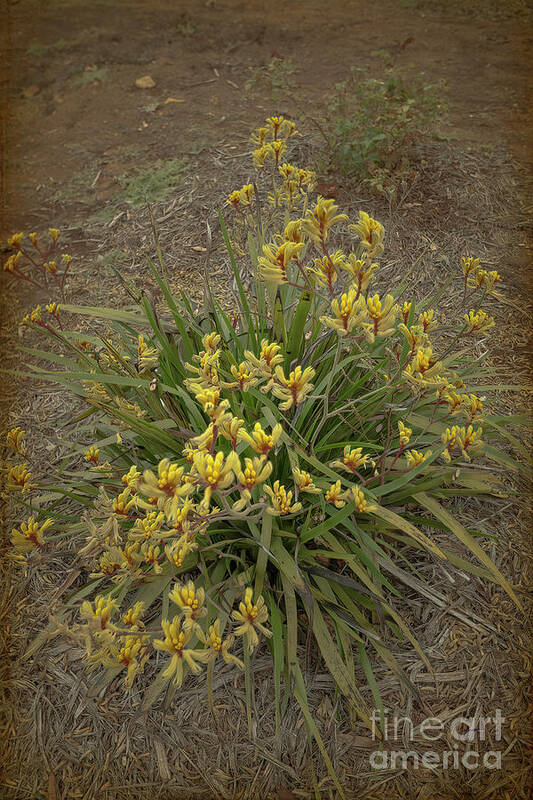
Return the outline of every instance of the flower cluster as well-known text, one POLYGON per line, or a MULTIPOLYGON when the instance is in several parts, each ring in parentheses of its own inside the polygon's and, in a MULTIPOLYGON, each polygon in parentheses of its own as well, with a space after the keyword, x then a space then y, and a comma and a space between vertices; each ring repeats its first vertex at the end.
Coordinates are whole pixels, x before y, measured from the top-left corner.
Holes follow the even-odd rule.
MULTIPOLYGON (((161 665, 160 678, 180 687, 187 673, 210 675, 216 660, 242 668, 262 637, 270 638, 269 611, 282 636, 292 614, 290 584, 307 610, 316 602, 329 617, 323 636, 355 612, 354 630, 371 625, 370 598, 362 605, 353 580, 364 581, 375 598, 389 582, 380 578, 378 563, 388 553, 382 542, 392 538, 391 561, 407 539, 440 555, 441 549, 411 521, 427 487, 448 488, 483 450, 483 438, 491 431, 491 416, 484 408, 485 398, 467 390, 466 352, 495 324, 492 317, 465 298, 492 290, 499 279, 470 258, 462 261, 465 299, 459 325, 447 323, 430 301, 404 300, 395 284, 386 285, 380 266, 387 236, 383 224, 362 210, 352 222, 331 197, 309 200, 316 176, 286 161, 295 125, 282 117, 271 117, 253 136, 255 165, 263 176, 272 166, 271 203, 262 203, 254 181, 228 195, 230 220, 249 235, 257 289, 250 303, 240 292, 238 315, 228 315, 212 297, 205 318, 193 312, 186 297, 170 302, 174 324, 142 307, 144 331, 141 335, 117 312, 113 329, 96 344, 64 336, 80 368, 74 391, 85 396, 94 434, 77 452, 71 496, 83 498, 87 541, 78 556, 100 594, 82 595, 80 633, 89 669, 123 670, 128 688, 150 660, 161 665), (324 569, 324 559, 339 561, 339 567, 324 569), (460 356, 450 352, 459 341, 460 356)), ((4 446, 12 459, 5 470, 7 489, 25 494, 34 488, 21 427, 7 432, 4 446)), ((12 544, 20 555, 48 546, 52 520, 43 511, 12 529, 12 544)), ((28 317, 28 323, 43 326, 44 310, 38 306, 28 317)), ((10 245, 20 253, 22 235, 13 237, 10 245)), ((45 312, 57 317, 57 305, 51 303, 45 312)))
POLYGON ((154 650, 167 655, 167 663, 161 673, 162 678, 173 683, 176 688, 181 687, 185 674, 189 671, 194 675, 199 675, 204 665, 215 662, 220 655, 225 663, 244 669, 244 664, 231 650, 237 637, 246 636, 246 645, 251 653, 259 642, 259 635, 272 636, 271 631, 264 626, 268 621, 268 614, 263 597, 259 595, 253 602, 253 589, 247 588, 237 610, 232 611, 232 618, 238 625, 224 637, 224 623, 220 617, 214 617, 208 612, 206 590, 190 581, 186 584, 177 583, 168 593, 168 599, 179 609, 172 619, 161 619, 161 638, 149 634, 142 619, 146 610, 144 602, 138 601, 120 614, 118 601, 107 595, 97 595, 93 602, 84 601, 79 611, 83 622, 77 630, 85 643, 87 661, 90 670, 100 666, 126 671, 125 688, 130 689, 136 676, 143 672, 145 664, 154 650))
MULTIPOLYGON (((36 233, 28 233, 29 246, 25 241, 25 233, 15 233, 6 241, 12 252, 3 264, 4 272, 40 288, 47 288, 51 279, 62 295, 66 279, 72 260, 72 255, 65 253, 56 255, 60 230, 51 227, 48 232, 49 236, 38 237, 36 233)), ((57 315, 57 307, 53 310, 48 310, 50 314, 57 315)))

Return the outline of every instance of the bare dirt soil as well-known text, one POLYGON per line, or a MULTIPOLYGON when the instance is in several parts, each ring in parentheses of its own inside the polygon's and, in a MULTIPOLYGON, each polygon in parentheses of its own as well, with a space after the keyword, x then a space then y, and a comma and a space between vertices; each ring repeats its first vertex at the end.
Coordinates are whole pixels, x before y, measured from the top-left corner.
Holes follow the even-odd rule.
MULTIPOLYGON (((420 256, 420 282, 429 284, 454 271, 462 255, 476 254, 504 276, 505 298, 496 314, 501 335, 494 343, 493 361, 514 379, 529 374, 530 357, 528 297, 531 274, 531 90, 527 76, 532 38, 530 11, 520 0, 379 0, 373 4, 355 0, 305 1, 149 0, 114 3, 104 0, 4 0, 2 7, 2 58, 3 183, 0 234, 60 227, 65 247, 74 257, 68 300, 95 305, 127 303, 113 267, 158 297, 145 267, 145 255, 154 251, 150 221, 144 204, 134 205, 141 171, 159 174, 154 216, 173 281, 199 297, 199 272, 208 221, 216 234, 212 274, 218 292, 231 302, 229 278, 215 218, 228 192, 251 176, 249 134, 268 115, 281 113, 294 119, 302 131, 301 160, 312 156, 320 142, 315 129, 325 95, 356 66, 377 70, 376 51, 388 51, 396 70, 432 82, 444 79, 449 112, 437 140, 426 142, 411 183, 392 202, 334 174, 319 177, 339 183, 337 201, 351 216, 362 208, 383 221, 388 231, 388 269, 402 270, 420 256), (289 66, 273 86, 261 81, 274 58, 289 66), (150 75, 153 88, 137 88, 135 80, 150 75)), ((303 720, 290 703, 278 739, 274 733, 269 653, 263 650, 256 660, 256 739, 248 740, 243 685, 222 672, 214 689, 225 735, 213 728, 203 690, 189 683, 169 711, 138 712, 139 694, 125 699, 119 685, 102 697, 89 698, 79 654, 55 640, 35 660, 19 664, 16 660, 45 619, 68 567, 68 554, 59 554, 45 563, 39 577, 5 571, 3 606, 8 614, 1 643, 5 657, 0 677, 5 700, 3 712, 2 796, 19 800, 180 798, 284 799, 313 797, 312 763, 324 798, 336 797, 320 758, 309 756, 303 720)), ((321 665, 311 661, 307 678, 312 706, 348 798, 407 798, 415 800, 502 800, 529 797, 527 763, 529 654, 522 621, 504 597, 490 586, 482 587, 483 609, 477 608, 467 581, 450 590, 450 603, 487 615, 487 625, 474 630, 412 595, 412 622, 431 659, 434 675, 408 649, 397 656, 426 699, 426 709, 416 709, 388 673, 380 673, 380 690, 387 705, 422 718, 432 713, 444 719, 500 708, 507 719, 499 749, 505 752, 501 771, 372 771, 367 757, 374 748, 368 732, 337 707, 321 665)), ((54 470, 71 411, 59 390, 16 380, 3 384, 1 429, 20 424, 29 431, 28 444, 41 471, 54 470)), ((465 509, 465 519, 484 519, 505 538, 492 555, 523 594, 527 588, 527 501, 512 510, 498 507, 465 509)), ((1 347, 12 363, 18 321, 36 297, 4 278, 1 347)), ((516 405, 515 394, 502 392, 503 404, 516 405)))

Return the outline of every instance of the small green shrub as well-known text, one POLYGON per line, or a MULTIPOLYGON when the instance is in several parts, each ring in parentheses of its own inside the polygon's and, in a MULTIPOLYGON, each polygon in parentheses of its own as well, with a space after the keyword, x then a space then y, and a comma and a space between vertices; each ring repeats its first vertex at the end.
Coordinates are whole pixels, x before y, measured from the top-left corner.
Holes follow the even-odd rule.
POLYGON ((407 83, 391 68, 387 69, 383 79, 365 77, 364 70, 352 68, 350 78, 336 85, 334 94, 328 100, 323 119, 318 121, 326 145, 325 164, 344 175, 367 181, 381 191, 392 186, 404 177, 410 162, 409 151, 423 135, 430 133, 443 113, 445 107, 442 97, 442 86, 438 84, 427 84, 415 79, 407 83))
POLYGON ((108 80, 109 75, 109 71, 107 67, 104 67, 96 69, 87 69, 72 78, 73 85, 82 87, 87 86, 96 82, 102 83, 108 80))
MULTIPOLYGON (((299 644, 311 636, 341 695, 368 725, 371 711, 360 687, 359 670, 366 676, 377 709, 384 710, 373 668, 381 659, 410 691, 416 691, 393 654, 397 643, 408 643, 429 663, 406 619, 402 586, 421 586, 427 601, 443 602, 416 569, 422 559, 499 584, 517 602, 513 589, 485 552, 482 531, 465 528, 449 504, 455 499, 502 495, 502 484, 488 465, 509 463, 495 446, 511 419, 492 414, 468 385, 485 395, 493 387, 475 344, 495 323, 477 304, 500 280, 471 257, 462 259, 463 308, 455 320, 439 318, 438 300, 450 283, 425 299, 404 298, 412 264, 379 295, 370 291, 385 244, 384 226, 362 211, 353 225, 331 200, 309 201, 316 175, 284 161, 296 131, 287 120, 272 117, 253 136, 257 181, 270 170, 268 197, 248 184, 228 195, 229 231, 221 213, 220 223, 235 281, 237 310, 226 314, 206 284, 202 313, 196 313, 185 294, 172 295, 160 251, 158 264, 148 263, 169 310, 156 309, 135 285, 128 286, 136 307, 122 310, 61 305, 48 316, 29 314, 24 323, 40 331, 63 352, 27 350, 33 357, 48 358, 55 367, 34 369, 39 379, 57 382, 86 401, 87 445, 75 444, 57 479, 49 475, 31 501, 32 480, 21 429, 10 430, 6 444, 17 455, 7 471, 7 488, 21 495, 32 516, 12 531, 15 556, 31 566, 34 553, 74 541, 84 581, 28 652, 34 654, 46 637, 61 632, 83 646, 97 691, 123 673, 127 688, 145 671, 144 709, 166 691, 168 703, 188 673, 206 676, 209 699, 216 659, 233 668, 244 668, 248 719, 251 726, 253 653, 262 640, 271 648, 278 724, 289 692, 298 699, 310 734, 316 739, 339 791, 343 795, 308 704, 299 644), (66 325, 68 315, 105 320, 112 328, 106 335, 82 334, 66 325), (250 264, 253 292, 243 292, 242 264, 250 264), (349 252, 337 246, 339 233, 353 235, 349 252)), ((23 236, 12 237, 11 274, 24 275, 23 236)))
POLYGON ((147 166, 140 168, 132 175, 128 175, 121 178, 121 184, 123 188, 120 199, 135 207, 141 207, 149 203, 162 202, 169 198, 175 188, 180 185, 187 162, 183 159, 176 158, 165 161, 159 160, 147 166))
POLYGON ((296 87, 295 75, 298 71, 290 58, 283 58, 275 57, 266 65, 252 70, 250 77, 245 84, 245 89, 248 91, 267 90, 272 100, 275 101, 281 92, 291 90, 296 87))

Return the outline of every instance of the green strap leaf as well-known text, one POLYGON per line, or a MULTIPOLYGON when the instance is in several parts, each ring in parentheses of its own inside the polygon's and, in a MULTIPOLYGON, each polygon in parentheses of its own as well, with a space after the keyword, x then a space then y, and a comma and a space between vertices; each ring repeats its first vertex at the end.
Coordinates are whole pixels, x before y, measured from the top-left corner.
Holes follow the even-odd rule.
POLYGON ((514 602, 519 609, 524 611, 517 597, 510 584, 476 540, 466 529, 463 525, 456 520, 450 513, 439 504, 437 500, 424 493, 419 493, 414 496, 418 502, 434 515, 439 521, 443 522, 452 533, 484 564, 494 577, 497 583, 504 589, 514 602))

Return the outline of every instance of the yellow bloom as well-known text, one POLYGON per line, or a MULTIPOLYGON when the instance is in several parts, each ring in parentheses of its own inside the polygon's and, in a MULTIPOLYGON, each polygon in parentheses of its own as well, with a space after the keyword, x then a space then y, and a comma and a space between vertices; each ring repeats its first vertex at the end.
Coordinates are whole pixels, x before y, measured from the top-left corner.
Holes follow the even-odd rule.
POLYGON ((59 305, 56 301, 46 305, 45 307, 49 314, 56 317, 58 320, 59 318, 59 305))
POLYGON ((86 461, 94 464, 98 464, 99 458, 99 450, 96 446, 92 446, 84 452, 84 457, 86 461))
POLYGON ((281 436, 282 432, 282 427, 280 423, 276 424, 272 430, 271 434, 266 433, 258 421, 254 427, 253 431, 251 435, 243 430, 239 431, 239 438, 247 442, 257 453, 266 455, 275 447, 281 436))
POLYGON ((425 334, 420 326, 416 325, 412 325, 409 327, 401 321, 398 326, 398 330, 403 334, 413 352, 418 348, 427 346, 429 341, 427 334, 425 334))
POLYGON ((201 618, 207 614, 207 610, 204 606, 205 598, 205 590, 201 587, 197 589, 191 579, 186 585, 175 584, 173 588, 169 593, 169 599, 177 605, 184 614, 186 624, 191 624, 195 623, 201 618))
POLYGON ((353 486, 352 491, 353 499, 355 503, 356 509, 359 513, 363 513, 370 512, 375 509, 376 506, 368 503, 362 491, 358 486, 353 486))
POLYGON ((302 221, 302 231, 311 238, 314 243, 319 246, 323 246, 327 239, 329 230, 335 222, 349 219, 346 214, 337 214, 338 208, 333 199, 329 199, 319 196, 316 204, 313 210, 309 209, 302 221))
POLYGON ((224 421, 220 428, 220 434, 230 441, 234 450, 236 449, 239 438, 239 432, 244 425, 244 420, 234 417, 224 421))
POLYGON ((160 563, 160 556, 161 550, 159 546, 144 542, 140 548, 140 561, 152 565, 155 574, 161 574, 162 570, 160 563))
MULTIPOLYGON (((294 206, 295 202, 302 196, 307 194, 316 184, 316 175, 313 171, 301 169, 288 163, 284 163, 277 168, 283 179, 281 190, 273 198, 275 207, 279 205, 275 198, 284 199, 291 210, 294 206)), ((289 236, 289 239, 296 241, 289 236)))
POLYGON ((293 471, 293 475, 295 480, 295 484, 299 491, 314 494, 321 494, 321 490, 314 485, 313 479, 309 472, 304 471, 294 468, 293 471))
POLYGON ((43 264, 45 268, 50 274, 55 275, 57 271, 57 266, 55 261, 50 261, 43 264))
POLYGON ((122 637, 123 644, 116 656, 116 659, 119 664, 127 669, 127 675, 124 684, 126 689, 131 689, 136 675, 143 672, 144 665, 150 654, 150 650, 147 646, 149 639, 144 636, 135 637, 131 636, 122 637))
POLYGON ((244 458, 245 464, 244 470, 240 469, 237 471, 236 476, 241 486, 250 491, 256 486, 267 480, 272 471, 272 464, 266 460, 266 456, 262 455, 260 457, 248 458, 244 458))
POLYGON ((480 421, 480 416, 483 410, 483 403, 482 399, 473 394, 463 396, 464 405, 468 410, 469 415, 472 421, 475 417, 477 421, 480 421))
POLYGON ((139 370, 150 369, 158 364, 158 349, 150 347, 145 343, 143 335, 138 335, 138 359, 137 361, 139 370))
POLYGON ((26 432, 20 427, 16 427, 16 428, 9 430, 6 435, 6 446, 23 456, 26 455, 26 452, 23 440, 26 432))
POLYGON ((198 547, 195 541, 190 540, 187 534, 183 534, 177 541, 165 546, 165 553, 169 562, 178 569, 182 567, 184 559, 187 555, 198 547))
POLYGON ((99 559, 100 571, 96 572, 90 573, 90 577, 113 576, 121 568, 124 561, 124 556, 122 552, 117 546, 104 552, 99 559))
POLYGON ((32 323, 38 324, 42 322, 42 309, 40 305, 37 305, 30 313, 30 314, 25 316, 22 321, 22 325, 29 325, 32 323))
POLYGON ((18 262, 21 257, 21 253, 19 250, 17 253, 13 254, 5 261, 3 266, 3 270, 12 274, 15 272, 18 262))
POLYGON ((273 151, 270 143, 264 143, 258 148, 253 151, 253 162, 255 167, 260 169, 263 168, 266 161, 269 156, 273 154, 273 151))
POLYGON ((486 291, 490 293, 495 285, 495 284, 500 282, 501 277, 497 271, 489 271, 482 269, 478 269, 475 274, 468 279, 468 286, 477 289, 477 288, 486 287, 486 291))
POLYGON ((288 379, 285 375, 281 366, 277 366, 275 370, 274 377, 275 382, 272 387, 272 392, 275 396, 284 401, 278 405, 281 410, 287 410, 304 402, 307 396, 314 386, 311 382, 315 374, 315 370, 311 367, 306 367, 304 371, 300 365, 290 372, 288 379))
POLYGON ((495 325, 494 319, 481 310, 476 311, 472 310, 464 316, 466 327, 466 333, 468 334, 474 332, 481 332, 489 329, 495 325))
POLYGON ((203 351, 198 354, 193 356, 193 359, 199 362, 199 367, 186 362, 185 367, 190 371, 196 374, 196 379, 187 378, 184 383, 190 391, 194 393, 201 391, 202 389, 217 388, 219 383, 218 372, 218 368, 220 351, 208 349, 207 351, 203 351))
MULTIPOLYGON (((190 464, 192 464, 194 459, 194 455, 198 448, 193 446, 191 442, 187 442, 184 447, 182 451, 182 455, 186 460, 190 464)), ((212 425, 210 425, 211 430, 212 432, 212 425)))
POLYGON ((141 472, 137 468, 136 466, 132 465, 127 473, 122 476, 121 481, 123 485, 128 487, 136 491, 139 485, 139 480, 141 476, 141 472))
POLYGON ((335 298, 331 303, 331 307, 335 318, 323 317, 320 318, 323 323, 329 327, 335 329, 340 336, 344 336, 351 332, 356 326, 361 325, 366 318, 366 302, 363 294, 358 297, 355 289, 351 289, 346 293, 341 295, 340 302, 335 298))
POLYGON ((445 460, 451 461, 451 451, 455 449, 460 449, 463 456, 467 462, 471 460, 470 455, 467 451, 474 454, 482 447, 483 443, 481 439, 482 433, 482 428, 475 430, 471 424, 467 427, 454 426, 446 429, 441 438, 444 445, 446 445, 446 449, 443 454, 445 460))
POLYGON ((404 302, 403 308, 402 308, 401 312, 403 320, 404 325, 407 325, 412 305, 412 303, 410 302, 404 302))
POLYGON ((301 243, 303 240, 303 236, 301 227, 302 223, 301 218, 296 220, 292 220, 286 225, 282 239, 282 240, 295 243, 301 243))
MULTIPOLYGON (((214 424, 210 422, 210 424, 203 432, 203 433, 191 438, 189 444, 194 446, 194 450, 191 452, 190 463, 194 463, 194 454, 199 451, 211 451, 213 446, 214 434, 214 424)), ((221 429, 226 426, 231 419, 230 416, 225 415, 221 423, 221 429)))
POLYGON ((107 402, 109 398, 107 390, 102 383, 95 381, 82 381, 83 387, 84 385, 86 398, 89 402, 96 403, 107 402))
POLYGON ((143 601, 138 601, 126 611, 122 618, 123 624, 133 630, 137 630, 144 627, 141 618, 145 610, 145 605, 143 601))
POLYGON ((263 597, 259 596, 254 604, 252 600, 253 591, 249 586, 245 592, 244 600, 239 605, 239 609, 232 612, 233 619, 241 624, 236 628, 235 633, 238 637, 247 634, 250 653, 258 643, 258 630, 268 637, 272 637, 272 632, 265 628, 264 625, 268 620, 268 612, 263 597))
POLYGON ((14 465, 8 469, 6 485, 7 490, 13 490, 20 489, 23 495, 33 487, 30 482, 32 473, 27 468, 28 464, 24 464, 14 465))
POLYGON ((279 164, 281 157, 287 148, 286 142, 282 140, 274 140, 269 146, 272 153, 274 157, 276 165, 280 165, 279 164))
POLYGON ((399 421, 398 424, 400 443, 403 447, 409 443, 412 433, 412 429, 406 427, 402 421, 399 421))
POLYGON ((487 286, 487 291, 491 291, 496 283, 500 283, 501 277, 496 270, 488 271, 488 274, 485 279, 485 282, 487 286))
POLYGON ((260 127, 255 130, 251 135, 251 140, 257 147, 261 147, 267 140, 268 135, 269 131, 268 127, 260 127))
POLYGON ((423 453, 414 449, 411 450, 407 451, 406 450, 405 455, 407 460, 410 467, 413 468, 424 462, 426 460, 432 455, 432 451, 428 450, 423 453))
POLYGON ((422 347, 418 349, 412 362, 406 368, 402 374, 409 380, 424 385, 433 385, 440 381, 446 386, 448 382, 441 374, 442 366, 441 362, 433 358, 433 354, 432 347, 428 345, 427 347, 422 347))
POLYGON ((136 519, 134 525, 129 532, 129 537, 133 540, 149 540, 159 534, 162 526, 165 521, 165 516, 163 512, 152 511, 148 513, 142 518, 136 519))
POLYGON ((455 425, 451 428, 446 428, 446 429, 441 436, 442 443, 446 445, 446 449, 443 454, 446 461, 451 461, 451 456, 450 451, 455 448, 456 440, 456 435, 457 429, 455 425))
POLYGON ((234 190, 228 195, 226 203, 233 206, 234 208, 238 208, 240 205, 241 199, 239 190, 234 190))
POLYGON ((30 233, 29 232, 28 236, 31 242, 34 247, 37 247, 37 234, 34 232, 30 233))
POLYGON ((392 295, 388 294, 385 298, 383 304, 378 294, 371 297, 367 298, 367 309, 368 315, 372 321, 371 325, 365 325, 368 331, 368 334, 372 342, 374 336, 387 336, 394 332, 394 325, 399 309, 395 303, 392 295))
POLYGON ((130 508, 136 504, 135 496, 131 497, 131 489, 127 486, 123 491, 123 492, 113 499, 112 506, 114 513, 120 515, 127 516, 130 508))
POLYGON ((201 404, 204 411, 210 418, 211 422, 214 426, 221 427, 224 423, 232 418, 232 414, 228 412, 230 405, 228 399, 220 400, 220 388, 208 388, 202 389, 198 386, 191 386, 195 394, 197 401, 201 404))
POLYGON ((461 257, 461 265, 463 274, 466 280, 472 275, 476 274, 480 268, 480 258, 466 257, 461 257))
POLYGON ((348 255, 348 261, 344 261, 341 267, 351 275, 352 279, 353 288, 356 288, 357 296, 366 290, 375 273, 379 268, 377 263, 368 264, 368 260, 358 259, 353 253, 348 255))
POLYGON ((217 352, 218 345, 221 339, 221 336, 215 332, 211 332, 204 335, 202 339, 202 344, 206 352, 212 355, 217 352))
POLYGON ((253 184, 252 183, 243 185, 239 192, 240 194, 241 203, 245 205, 249 205, 253 199, 255 192, 253 184))
POLYGON ((266 378, 270 378, 275 367, 279 364, 283 362, 283 355, 280 354, 281 347, 276 343, 269 343, 266 339, 262 339, 261 344, 261 351, 258 359, 251 351, 246 350, 244 354, 247 360, 255 369, 260 376, 266 378))
POLYGON ((21 553, 26 553, 37 547, 41 547, 45 544, 44 532, 53 525, 52 519, 46 519, 43 523, 39 524, 33 516, 28 519, 26 523, 22 522, 19 529, 13 528, 11 534, 11 541, 15 549, 21 553))
POLYGON ((57 242, 58 239, 60 234, 60 230, 56 228, 49 228, 49 231, 52 237, 53 243, 57 242))
POLYGON ((245 458, 245 470, 240 469, 236 474, 237 479, 242 487, 240 497, 232 506, 235 511, 239 512, 243 510, 252 497, 251 492, 255 486, 259 485, 265 481, 270 475, 272 471, 272 465, 268 460, 265 464, 266 457, 262 455, 258 458, 245 458))
POLYGON ((239 458, 235 452, 231 452, 227 457, 222 452, 218 452, 214 457, 210 453, 198 452, 194 458, 194 465, 201 479, 212 489, 223 489, 228 487, 232 483, 234 471, 238 471, 240 465, 239 458))
POLYGON ((208 389, 200 388, 195 394, 196 399, 205 413, 212 412, 218 404, 220 400, 220 388, 210 388, 208 389))
POLYGON ((344 448, 344 455, 342 461, 338 460, 331 463, 330 467, 338 467, 354 473, 361 467, 366 467, 369 460, 369 455, 363 455, 361 447, 350 449, 350 445, 346 445, 344 448))
POLYGON ((254 196, 254 188, 253 184, 246 184, 239 190, 235 190, 228 195, 227 203, 234 206, 236 208, 242 205, 249 206, 254 196))
POLYGON ((266 126, 268 131, 274 140, 281 138, 288 139, 297 133, 295 125, 292 121, 288 120, 282 116, 274 116, 266 119, 266 126))
POLYGON ((16 233, 11 236, 7 241, 8 245, 16 250, 20 250, 20 246, 22 241, 24 237, 24 233, 16 233))
POLYGON ((194 510, 194 503, 190 497, 187 497, 180 501, 177 507, 173 518, 172 519, 172 526, 174 531, 182 532, 187 531, 189 527, 188 518, 191 511, 194 510))
POLYGON ((338 276, 337 271, 344 262, 344 254, 339 250, 330 256, 325 256, 313 260, 314 268, 309 268, 309 272, 314 274, 320 286, 327 286, 331 293, 338 276))
POLYGON ((331 485, 325 493, 325 498, 326 502, 332 503, 339 509, 345 506, 346 502, 344 498, 345 494, 341 488, 341 482, 339 479, 337 482, 331 485))
POLYGON ((359 211, 359 220, 357 224, 350 225, 349 228, 360 237, 362 246, 369 257, 377 257, 383 252, 385 231, 382 224, 369 216, 365 211, 359 211))
POLYGON ((228 388, 238 387, 241 391, 246 391, 256 385, 258 381, 251 371, 252 367, 246 362, 241 362, 238 366, 234 365, 231 366, 231 372, 236 381, 225 384, 228 388))
POLYGON ((201 651, 186 648, 194 633, 192 628, 183 628, 179 616, 175 616, 171 622, 165 618, 161 623, 165 637, 164 640, 156 639, 152 642, 155 649, 169 653, 172 657, 168 666, 161 675, 167 679, 173 678, 174 685, 179 688, 183 681, 183 662, 185 662, 193 674, 199 674, 202 668, 197 662, 201 655, 201 651))
POLYGON ((265 486, 265 491, 271 496, 272 507, 267 508, 267 512, 274 516, 280 516, 295 513, 301 510, 302 504, 299 502, 292 504, 293 492, 291 491, 287 492, 284 486, 280 484, 279 480, 275 480, 273 488, 265 486))
POLYGON ((187 481, 183 482, 184 468, 172 463, 167 457, 159 463, 157 477, 152 470, 145 470, 138 490, 150 498, 154 498, 158 508, 166 513, 170 517, 174 514, 179 504, 179 498, 192 492, 192 484, 187 481))
POLYGON ((263 256, 259 256, 260 274, 262 280, 275 282, 277 284, 288 283, 287 267, 293 260, 297 259, 300 252, 306 245, 301 242, 293 242, 287 241, 278 246, 274 245, 263 245, 263 256))
POLYGON ((89 601, 84 601, 81 606, 80 611, 80 616, 88 621, 90 627, 102 630, 106 629, 110 620, 118 605, 118 601, 108 596, 97 595, 94 601, 94 605, 89 601))
POLYGON ((204 507, 208 509, 212 492, 217 490, 221 490, 229 487, 234 482, 234 473, 238 472, 240 465, 239 457, 234 450, 226 458, 223 453, 219 452, 214 456, 208 453, 202 452, 196 453, 194 457, 194 465, 203 483, 206 487, 204 497, 204 507))
POLYGON ((475 430, 471 424, 466 428, 464 427, 458 428, 456 435, 456 443, 466 461, 470 461, 471 459, 470 454, 474 455, 482 448, 483 444, 481 439, 483 431, 482 427, 475 430))
POLYGON ((437 326, 437 321, 434 316, 434 309, 420 313, 418 320, 418 325, 421 326, 424 332, 431 330, 437 326))
POLYGON ((443 394, 443 399, 447 401, 451 415, 456 414, 461 410, 463 400, 463 396, 458 394, 451 389, 443 394))
POLYGON ((205 663, 215 660, 220 654, 226 663, 232 663, 244 670, 244 663, 229 651, 234 641, 234 636, 230 635, 223 641, 220 629, 220 620, 216 619, 214 623, 210 625, 206 635, 199 629, 197 629, 197 634, 200 640, 203 642, 206 648, 197 659, 205 663))

